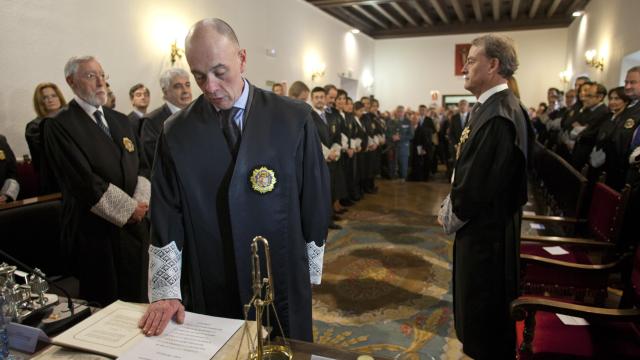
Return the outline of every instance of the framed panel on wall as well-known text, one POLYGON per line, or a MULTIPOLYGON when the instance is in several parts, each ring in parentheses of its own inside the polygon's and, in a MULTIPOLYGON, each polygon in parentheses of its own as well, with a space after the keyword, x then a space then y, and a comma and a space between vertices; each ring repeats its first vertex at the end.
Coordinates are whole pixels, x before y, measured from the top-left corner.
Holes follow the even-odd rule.
POLYGON ((476 97, 475 96, 470 94, 465 94, 467 95, 443 95, 443 102, 442 106, 447 109, 452 107, 457 106, 458 102, 462 100, 466 100, 469 104, 469 106, 473 106, 477 101, 476 97))
POLYGON ((468 55, 470 50, 471 44, 455 44, 454 65, 454 72, 456 76, 463 76, 463 68, 467 60, 468 55))

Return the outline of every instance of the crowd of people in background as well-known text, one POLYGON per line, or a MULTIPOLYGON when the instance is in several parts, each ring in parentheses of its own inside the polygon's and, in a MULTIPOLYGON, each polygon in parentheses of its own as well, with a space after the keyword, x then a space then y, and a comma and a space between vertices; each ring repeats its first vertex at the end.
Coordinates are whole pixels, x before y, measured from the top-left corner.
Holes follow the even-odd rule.
MULTIPOLYGON (((407 181, 427 181, 441 169, 449 178, 455 163, 456 148, 469 115, 470 105, 465 99, 446 107, 420 105, 416 111, 399 104, 391 111, 381 111, 379 101, 373 96, 365 96, 354 102, 347 92, 331 84, 311 89, 302 81, 296 81, 289 86, 285 83, 274 83, 271 90, 277 94, 308 102, 312 105, 323 146, 323 153, 332 175, 331 179, 335 221, 351 205, 360 200, 363 196, 378 191, 373 181, 377 177, 407 181)), ((593 177, 606 171, 608 184, 619 190, 625 183, 633 182, 638 173, 638 153, 634 152, 640 143, 637 130, 640 92, 640 68, 636 66, 628 72, 625 85, 607 90, 603 85, 583 76, 577 78, 573 89, 563 92, 556 88, 548 88, 547 102, 541 102, 537 108, 529 107, 529 115, 535 128, 538 141, 559 154, 581 172, 587 164, 593 177)), ((165 104, 148 112, 151 91, 143 84, 137 83, 130 88, 129 97, 133 110, 128 115, 142 152, 147 171, 151 167, 157 140, 163 122, 174 113, 186 107, 192 100, 189 75, 184 69, 172 68, 163 73, 159 80, 165 104)), ((68 104, 56 83, 38 83, 33 96, 33 105, 37 117, 27 124, 25 134, 33 166, 38 176, 38 195, 59 192, 59 187, 43 156, 42 131, 43 120, 54 115, 68 104)), ((0 203, 15 200, 19 190, 14 162, 15 156, 3 136, 0 140, 1 182, 0 203)), ((107 84, 108 101, 105 107, 114 108, 116 103, 115 96, 107 84)), ((518 94, 517 85, 513 79, 509 85, 518 94)), ((332 228, 339 229, 339 224, 333 223, 332 228)))

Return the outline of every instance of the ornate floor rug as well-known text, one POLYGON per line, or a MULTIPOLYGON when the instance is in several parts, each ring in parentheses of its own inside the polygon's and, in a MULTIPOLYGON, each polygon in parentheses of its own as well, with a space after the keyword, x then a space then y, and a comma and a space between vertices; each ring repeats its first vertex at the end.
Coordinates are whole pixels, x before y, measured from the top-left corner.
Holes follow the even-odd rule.
POLYGON ((453 325, 451 282, 452 238, 445 235, 435 223, 434 211, 448 190, 447 182, 423 183, 408 183, 393 181, 379 181, 379 194, 369 196, 351 208, 340 223, 344 229, 329 233, 325 254, 322 284, 313 289, 314 342, 393 359, 462 359, 461 344, 456 340, 453 325))

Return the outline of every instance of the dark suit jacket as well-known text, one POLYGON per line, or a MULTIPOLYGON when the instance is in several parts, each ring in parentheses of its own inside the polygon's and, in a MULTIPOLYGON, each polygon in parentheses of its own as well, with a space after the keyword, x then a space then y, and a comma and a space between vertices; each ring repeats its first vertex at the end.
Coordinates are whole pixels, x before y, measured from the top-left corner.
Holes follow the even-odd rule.
POLYGON ((135 111, 131 111, 127 116, 129 120, 130 121, 135 133, 138 138, 141 136, 141 132, 142 124, 144 117, 140 117, 135 111))
POLYGON ((171 116, 171 111, 166 103, 160 107, 145 115, 145 116, 141 121, 140 141, 143 151, 144 158, 150 169, 153 165, 155 150, 157 141, 162 129, 163 124, 168 117, 171 116))
MULTIPOLYGON (((457 113, 452 117, 450 127, 449 138, 452 145, 458 144, 463 130, 463 124, 461 124, 461 114, 457 113)), ((467 119, 470 114, 470 110, 466 113, 467 119)))
POLYGON ((602 104, 593 110, 587 108, 575 118, 575 121, 588 126, 578 136, 576 140, 572 154, 572 164, 576 170, 581 171, 588 160, 591 152, 596 143, 599 131, 601 127, 610 117, 609 110, 606 105, 602 104))

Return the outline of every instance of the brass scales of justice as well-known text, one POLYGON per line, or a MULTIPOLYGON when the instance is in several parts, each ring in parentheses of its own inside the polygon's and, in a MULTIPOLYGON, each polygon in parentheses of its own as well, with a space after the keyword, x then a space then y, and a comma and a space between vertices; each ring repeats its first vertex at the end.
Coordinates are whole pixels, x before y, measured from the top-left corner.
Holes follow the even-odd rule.
POLYGON ((249 303, 244 305, 243 309, 244 313, 244 320, 243 331, 241 341, 236 358, 238 359, 245 337, 248 341, 249 351, 248 359, 253 360, 291 360, 293 356, 289 343, 286 339, 274 304, 274 284, 271 269, 271 263, 269 245, 267 239, 261 236, 255 236, 251 242, 252 282, 253 294, 249 303), (272 344, 269 333, 272 328, 270 321, 270 310, 272 310, 279 330, 283 340, 283 344, 272 344), (259 248, 259 243, 262 243, 266 262, 267 277, 262 278, 261 272, 260 259, 258 252, 259 248), (250 333, 248 317, 252 306, 255 308, 256 328, 255 337, 250 333), (263 325, 263 319, 267 320, 263 325))

